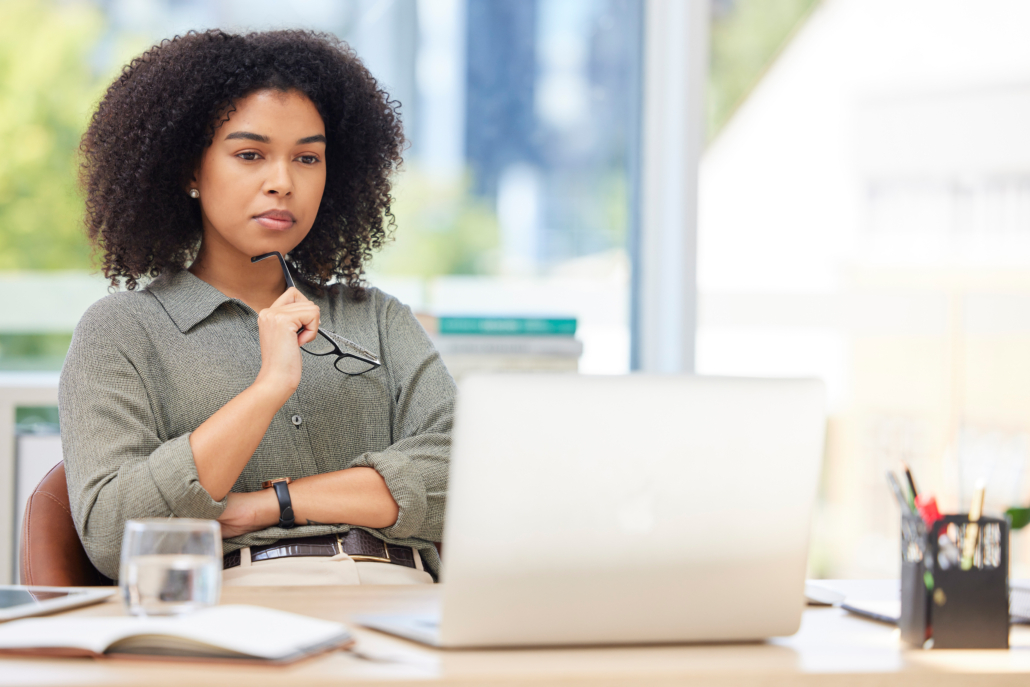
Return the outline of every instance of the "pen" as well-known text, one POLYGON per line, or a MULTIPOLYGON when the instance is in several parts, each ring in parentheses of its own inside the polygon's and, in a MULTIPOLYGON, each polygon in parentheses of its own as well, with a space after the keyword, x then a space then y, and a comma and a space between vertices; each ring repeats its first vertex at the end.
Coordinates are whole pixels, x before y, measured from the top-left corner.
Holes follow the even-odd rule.
POLYGON ((960 568, 967 571, 972 568, 979 532, 978 521, 981 517, 985 491, 985 483, 981 480, 977 483, 968 517, 969 523, 966 527, 960 568))
POLYGON ((887 470, 886 475, 888 482, 903 513, 908 512, 915 512, 913 504, 909 501, 895 475, 891 470, 887 470))
POLYGON ((908 465, 904 462, 901 463, 911 492, 911 498, 914 503, 919 494, 915 485, 911 471, 908 465))

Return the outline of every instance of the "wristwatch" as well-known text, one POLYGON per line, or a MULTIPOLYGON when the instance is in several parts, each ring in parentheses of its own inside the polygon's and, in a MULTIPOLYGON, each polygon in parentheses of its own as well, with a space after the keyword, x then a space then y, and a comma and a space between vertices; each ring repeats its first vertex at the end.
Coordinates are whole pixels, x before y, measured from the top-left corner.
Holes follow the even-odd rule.
POLYGON ((275 479, 262 482, 262 489, 274 488, 280 510, 279 527, 287 529, 295 527, 295 522, 291 500, 288 488, 288 484, 293 481, 289 476, 275 479))

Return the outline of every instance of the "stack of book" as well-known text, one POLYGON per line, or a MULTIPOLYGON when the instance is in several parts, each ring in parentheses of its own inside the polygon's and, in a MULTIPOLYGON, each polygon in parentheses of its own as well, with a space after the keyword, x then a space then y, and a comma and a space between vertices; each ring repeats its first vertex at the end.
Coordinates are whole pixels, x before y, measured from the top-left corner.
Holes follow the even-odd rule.
POLYGON ((583 344, 575 338, 577 320, 572 317, 440 316, 418 315, 419 319, 429 334, 455 380, 471 372, 577 372, 583 344))

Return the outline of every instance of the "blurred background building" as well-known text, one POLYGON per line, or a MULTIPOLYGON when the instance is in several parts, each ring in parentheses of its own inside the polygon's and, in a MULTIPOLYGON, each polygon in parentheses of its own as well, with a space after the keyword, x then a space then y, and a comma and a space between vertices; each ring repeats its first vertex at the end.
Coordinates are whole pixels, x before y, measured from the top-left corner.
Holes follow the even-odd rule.
MULTIPOLYGON (((829 386, 831 409, 822 494, 814 531, 811 573, 828 577, 892 577, 898 570, 897 514, 882 473, 904 459, 946 510, 962 510, 976 478, 989 478, 988 505, 995 510, 1030 501, 1026 468, 1030 414, 1030 365, 1022 359, 1030 341, 1030 146, 1020 127, 1030 113, 1030 45, 1021 34, 1030 21, 1030 4, 1017 0, 692 0, 708 7, 707 145, 700 168, 697 256, 696 371, 703 374, 823 377, 829 386)), ((329 31, 350 43, 400 106, 410 146, 396 184, 397 239, 371 263, 369 280, 429 315, 575 317, 581 373, 624 373, 632 367, 634 238, 639 230, 646 0, 308 0, 284 5, 260 0, 0 0, 0 372, 51 375, 60 368, 74 324, 86 307, 106 293, 81 232, 81 201, 76 190, 76 145, 92 108, 122 65, 160 39, 192 29, 241 30, 298 27, 329 31)), ((17 409, 21 453, 44 466, 57 429, 54 409, 45 403, 17 409)), ((1013 574, 1030 577, 1030 546, 1014 534, 1013 574)), ((23 467, 16 481, 34 485, 36 468, 23 467)))

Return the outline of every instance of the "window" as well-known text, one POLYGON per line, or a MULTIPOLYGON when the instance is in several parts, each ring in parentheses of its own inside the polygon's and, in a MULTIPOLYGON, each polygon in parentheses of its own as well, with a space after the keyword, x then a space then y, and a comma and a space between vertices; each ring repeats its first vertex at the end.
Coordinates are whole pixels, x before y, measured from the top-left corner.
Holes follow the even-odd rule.
MULTIPOLYGON (((921 489, 936 495, 942 512, 966 512, 977 479, 987 479, 987 509, 995 514, 1030 501, 1027 479, 1030 368, 1024 360, 1030 337, 1030 219, 1026 191, 1030 164, 1023 124, 1030 104, 1023 82, 1030 71, 1030 56, 1019 28, 1030 18, 1030 8, 1015 3, 996 13, 975 4, 948 5, 910 0, 900 3, 835 2, 818 4, 709 146, 700 172, 698 371, 715 374, 823 377, 829 388, 830 410, 822 502, 815 519, 812 575, 832 577, 897 577, 899 567, 899 514, 883 475, 908 462, 921 489)), ((727 11, 745 14, 799 3, 737 1, 727 11)), ((1013 536, 1012 575, 1025 576, 1030 561, 1013 536)))

